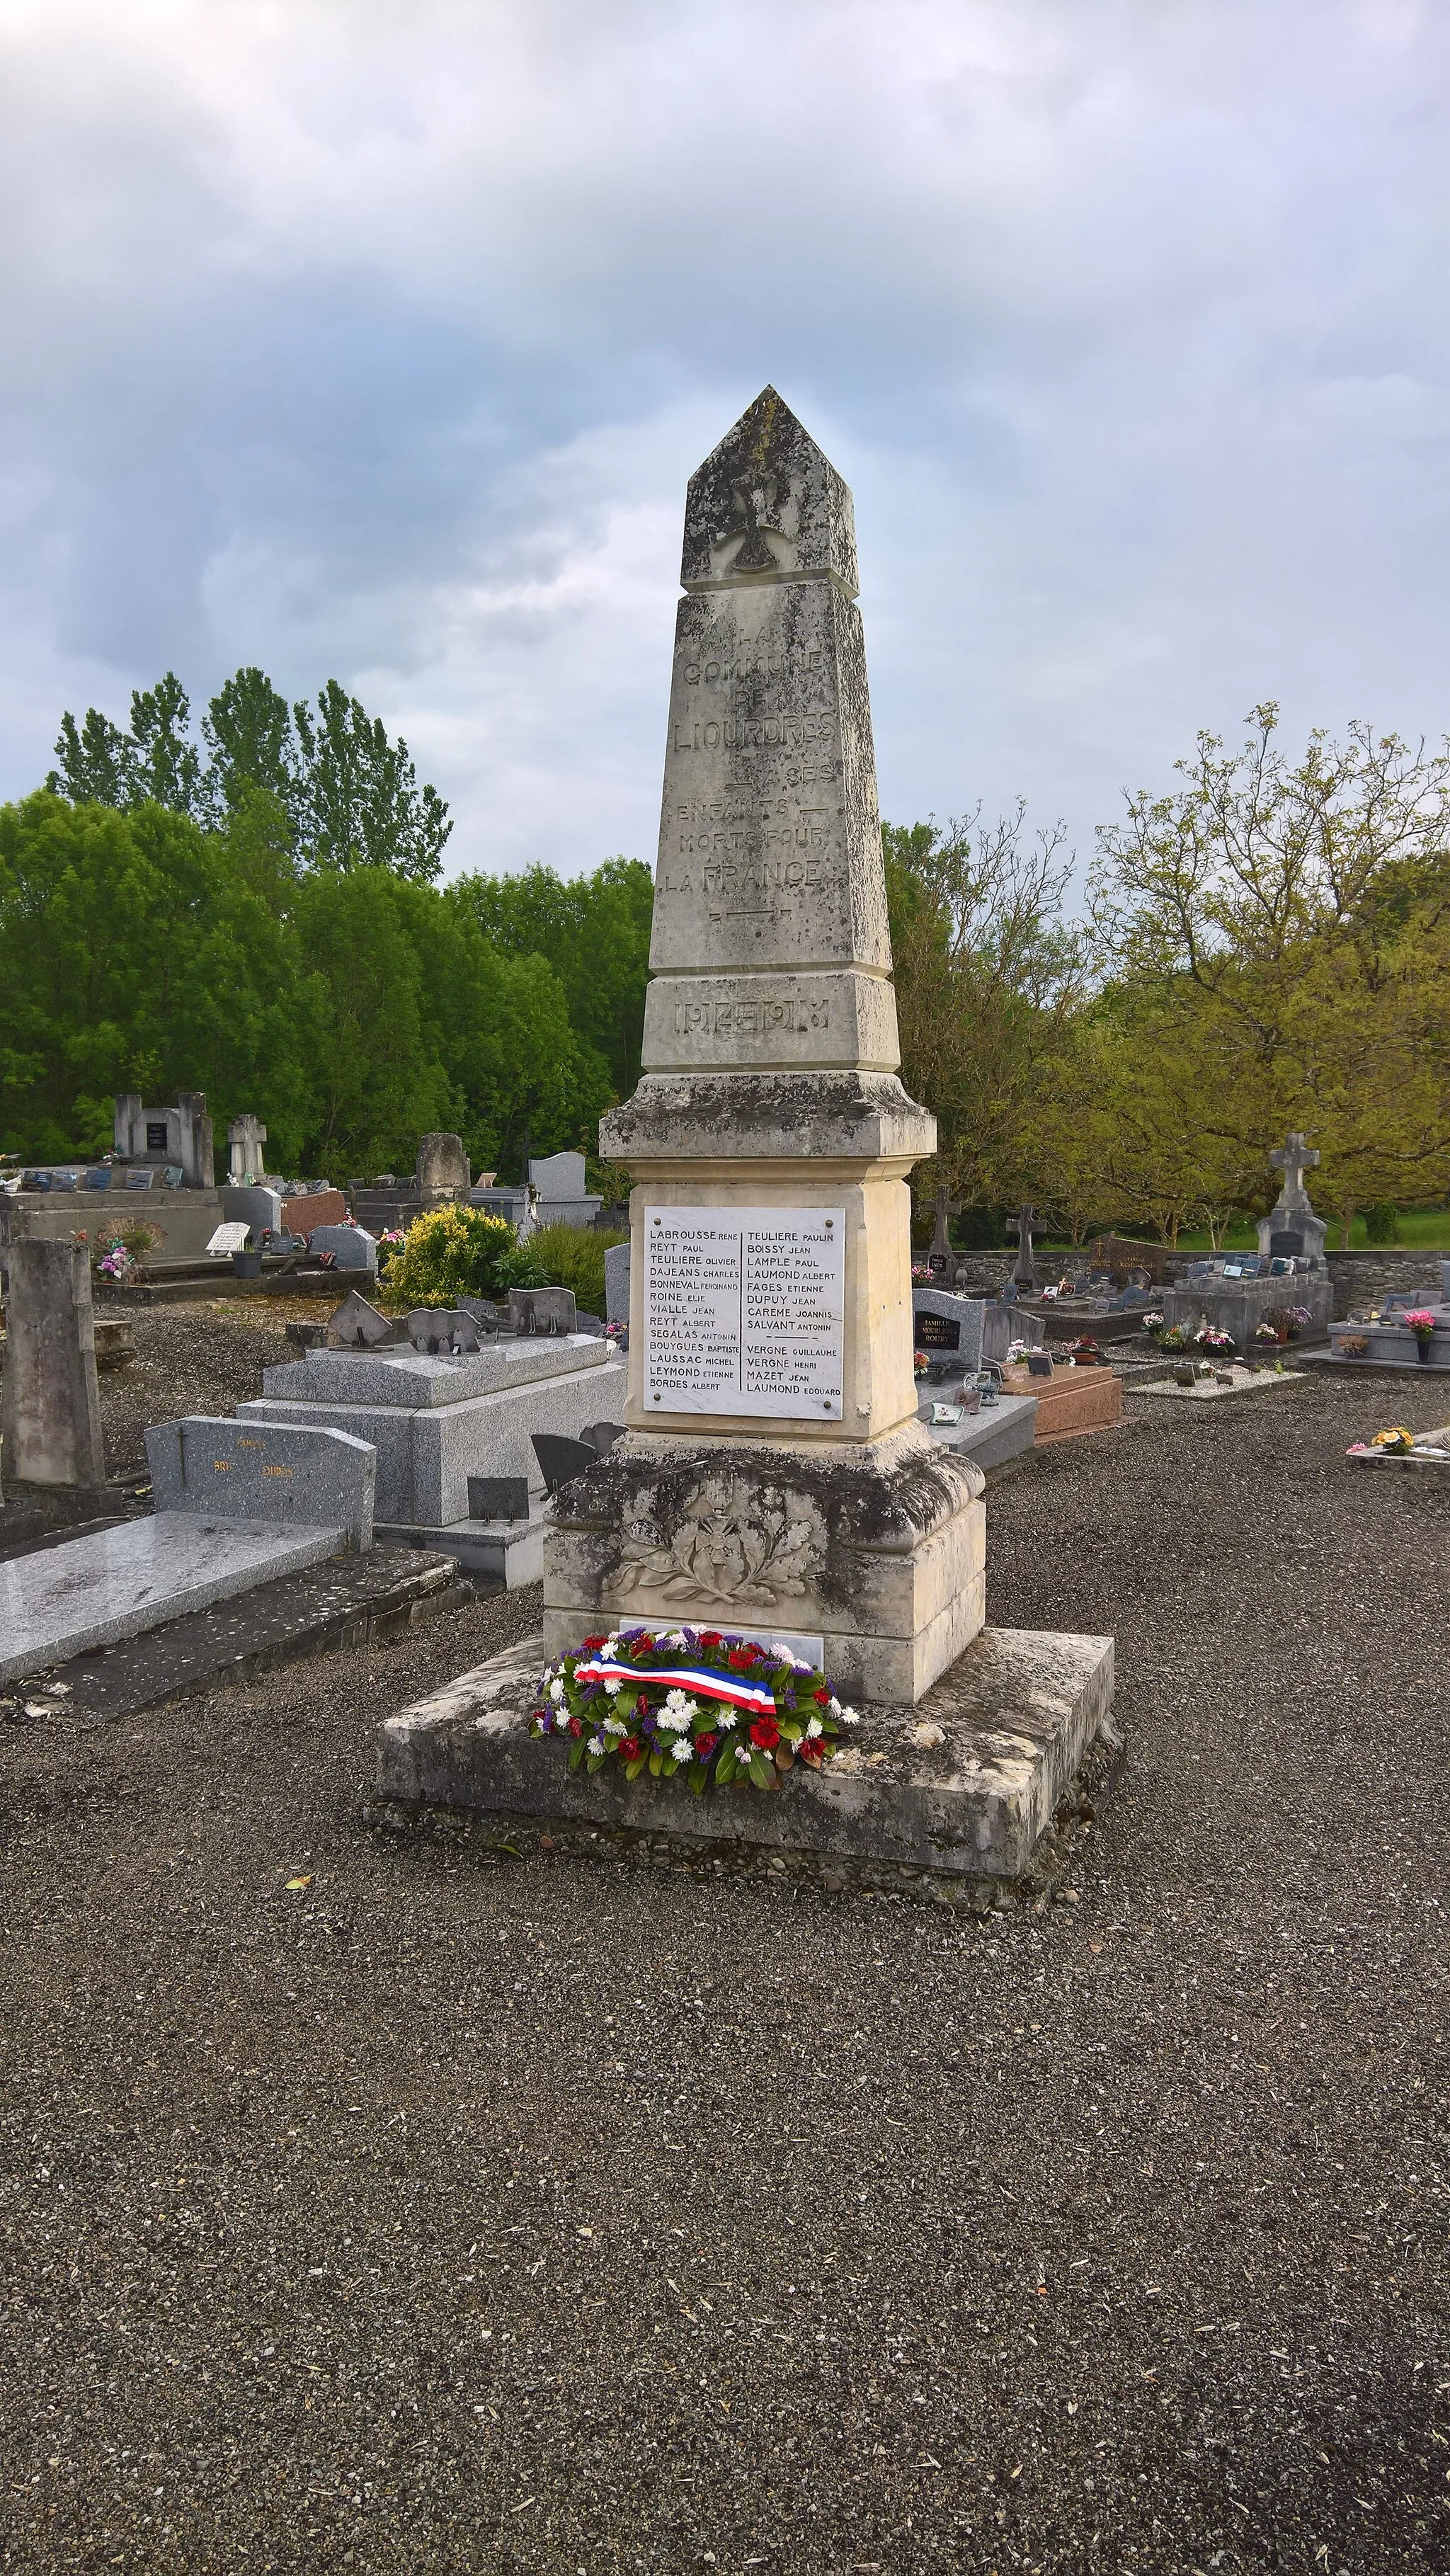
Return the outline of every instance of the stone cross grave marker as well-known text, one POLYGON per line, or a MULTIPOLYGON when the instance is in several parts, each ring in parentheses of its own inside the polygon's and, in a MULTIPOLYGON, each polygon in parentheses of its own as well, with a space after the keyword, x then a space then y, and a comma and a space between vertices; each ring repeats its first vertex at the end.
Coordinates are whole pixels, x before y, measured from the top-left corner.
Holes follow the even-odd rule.
POLYGON ((1011 1276, 1019 1289, 1033 1290, 1037 1284, 1033 1256, 1033 1226, 1040 1220, 1034 1206, 1024 1204, 1015 1216, 1007 1218, 1007 1229, 1018 1236, 1018 1253, 1011 1276))

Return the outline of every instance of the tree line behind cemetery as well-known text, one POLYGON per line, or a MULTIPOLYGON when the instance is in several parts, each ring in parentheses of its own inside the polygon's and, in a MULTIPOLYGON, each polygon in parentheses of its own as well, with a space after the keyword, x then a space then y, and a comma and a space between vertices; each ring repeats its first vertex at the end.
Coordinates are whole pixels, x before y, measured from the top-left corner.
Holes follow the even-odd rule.
MULTIPOLYGON (((291 708, 259 670, 242 670, 213 697, 196 732, 176 678, 134 696, 125 733, 97 711, 64 719, 47 787, 0 814, 0 1144, 36 1159, 106 1145, 113 1092, 204 1089, 223 1119, 246 1107, 264 1117, 276 1165, 342 1175, 411 1164, 420 1131, 456 1128, 476 1165, 514 1174, 528 1154, 594 1144, 598 1115, 637 1080, 653 894, 650 870, 621 856, 569 880, 546 868, 438 882, 451 823, 436 790, 418 786, 409 752, 335 682, 291 708)), ((915 1176, 919 1198, 983 1212, 1032 1195, 1072 1239, 1124 1222, 1168 1240, 1269 1204, 1268 1144, 1301 1126, 1321 1148, 1314 1195, 1347 1234, 1356 1211, 1439 1204, 1450 1175, 1450 760, 1355 724, 1340 745, 1316 732, 1297 763, 1280 750, 1275 707, 1259 707, 1237 752, 1205 733, 1168 794, 1129 796, 1124 821, 1101 829, 1080 915, 1067 912, 1075 868, 1060 827, 1032 836, 1024 815, 883 829, 907 1089, 937 1112, 942 1151, 915 1176)))

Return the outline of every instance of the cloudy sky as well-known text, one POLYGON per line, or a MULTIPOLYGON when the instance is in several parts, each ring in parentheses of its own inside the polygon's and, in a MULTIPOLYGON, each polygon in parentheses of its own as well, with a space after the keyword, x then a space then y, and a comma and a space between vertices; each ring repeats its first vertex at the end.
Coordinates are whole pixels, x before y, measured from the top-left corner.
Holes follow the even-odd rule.
POLYGON ((400 731, 455 810, 451 865, 584 867, 616 849, 653 859, 685 477, 766 380, 774 381, 855 487, 883 811, 899 821, 1027 796, 1034 819, 1064 815, 1081 850, 1129 785, 1165 783, 1200 725, 1233 732, 1256 699, 1279 697, 1291 737, 1356 716, 1438 738, 1450 723, 1450 399, 1446 379, 1449 15, 1443 0, 124 0, 0 1, 0 796, 39 782, 65 705, 125 715, 131 688, 174 666, 199 702, 237 664, 259 661, 292 696, 336 674, 400 731))

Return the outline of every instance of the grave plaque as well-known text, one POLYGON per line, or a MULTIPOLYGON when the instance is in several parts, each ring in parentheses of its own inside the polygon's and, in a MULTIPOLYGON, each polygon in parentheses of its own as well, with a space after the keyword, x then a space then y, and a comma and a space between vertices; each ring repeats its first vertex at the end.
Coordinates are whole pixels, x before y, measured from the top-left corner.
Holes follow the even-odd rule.
POLYGON ((960 1348, 961 1322, 936 1314, 917 1311, 914 1320, 915 1346, 928 1351, 935 1350, 957 1352, 960 1348))
POLYGON ((644 1394, 647 1409, 671 1413, 841 1420, 843 1405, 844 1341, 844 1211, 814 1207, 683 1207, 646 1209, 644 1394))

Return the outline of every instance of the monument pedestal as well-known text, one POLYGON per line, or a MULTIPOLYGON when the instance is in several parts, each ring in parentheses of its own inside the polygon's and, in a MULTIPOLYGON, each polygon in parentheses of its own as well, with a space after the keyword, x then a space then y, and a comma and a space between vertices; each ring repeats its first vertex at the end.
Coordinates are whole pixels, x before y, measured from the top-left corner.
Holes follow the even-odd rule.
POLYGON ((803 1881, 832 1890, 852 1886, 913 1892, 947 1902, 989 1903, 1050 1878, 1042 1840, 1103 1734, 1115 1750, 1108 1723, 1115 1677, 1111 1638, 984 1628, 918 1707, 866 1709, 853 1743, 819 1772, 799 1764, 774 1792, 738 1786, 696 1798, 683 1782, 652 1783, 644 1795, 611 1766, 597 1776, 570 1772, 555 1741, 530 1734, 544 1642, 534 1635, 384 1723, 379 1732, 374 1820, 402 1827, 428 1814, 506 1846, 803 1881))
POLYGON ((935 1443, 917 1415, 907 1173, 936 1149, 935 1120, 902 1089, 850 492, 769 387, 691 479, 687 503, 640 1085, 600 1126, 600 1154, 633 1172, 626 1435, 554 1497, 544 1545, 544 1633, 383 1728, 379 1794, 388 1813, 437 1804, 557 1843, 704 1855, 708 1866, 808 1867, 832 1884, 1017 1877, 1105 1717, 1113 1684, 1110 1640, 996 1635, 985 1629, 985 1517, 981 1468, 935 1443), (626 1778, 614 1763, 571 1772, 559 1741, 529 1734, 542 1660, 629 1625, 663 1634, 689 1627, 788 1643, 861 1711, 860 1735, 819 1766, 797 1760, 773 1790, 626 1778))

